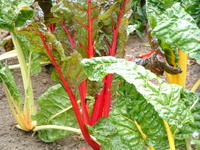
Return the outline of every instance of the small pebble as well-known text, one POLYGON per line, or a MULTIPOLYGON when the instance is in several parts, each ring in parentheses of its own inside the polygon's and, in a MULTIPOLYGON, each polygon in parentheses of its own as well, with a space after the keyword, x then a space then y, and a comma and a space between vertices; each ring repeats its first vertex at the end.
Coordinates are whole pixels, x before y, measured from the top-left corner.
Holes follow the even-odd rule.
POLYGON ((46 79, 42 79, 42 83, 45 84, 49 83, 48 82, 48 80, 46 79))

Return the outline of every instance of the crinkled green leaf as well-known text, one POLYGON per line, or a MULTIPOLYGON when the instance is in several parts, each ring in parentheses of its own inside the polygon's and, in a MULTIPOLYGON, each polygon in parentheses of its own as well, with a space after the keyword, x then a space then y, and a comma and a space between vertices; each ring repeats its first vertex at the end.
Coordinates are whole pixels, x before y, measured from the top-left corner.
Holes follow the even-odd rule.
MULTIPOLYGON (((56 85, 48 89, 43 95, 38 98, 38 101, 40 109, 36 115, 35 114, 34 118, 37 122, 37 125, 55 125, 73 127, 77 127, 76 119, 74 113, 72 109, 70 109, 67 111, 63 113, 62 113, 54 118, 52 118, 54 115, 58 113, 71 106, 71 104, 66 92, 65 91, 62 86, 62 85, 58 84, 60 85, 56 85)), ((52 142, 56 140, 60 139, 72 133, 68 131, 67 131, 51 129, 46 129, 48 130, 44 130, 38 131, 38 132, 40 139, 46 142, 52 142)))
POLYGON ((199 134, 200 132, 200 94, 198 93, 188 92, 190 91, 185 90, 185 92, 182 96, 185 103, 187 107, 191 109, 192 114, 194 118, 194 123, 192 123, 184 125, 182 129, 178 131, 177 135, 176 133, 176 138, 177 142, 182 143, 180 142, 184 143, 184 139, 187 138, 191 138, 192 136, 192 140, 197 140, 193 136, 193 133, 195 132, 199 134))
POLYGON ((66 62, 63 63, 62 67, 62 71, 65 77, 67 78, 70 85, 70 86, 75 87, 76 87, 83 81, 88 77, 85 75, 84 70, 81 64, 80 64, 82 59, 81 55, 77 52, 75 52, 71 54, 71 55, 66 62))
MULTIPOLYGON (((154 23, 151 21, 153 21, 152 19, 158 15, 160 15, 168 8, 172 7, 172 5, 178 2, 179 2, 186 12, 190 14, 196 21, 196 23, 199 23, 200 19, 200 11, 199 4, 200 6, 199 0, 147 0, 147 16, 150 17, 149 20, 150 25, 153 25, 150 23, 154 23)), ((155 26, 150 26, 153 27, 155 26)))
POLYGON ((190 110, 186 106, 182 97, 180 96, 184 93, 183 88, 178 86, 165 83, 162 79, 159 78, 154 74, 144 68, 144 67, 136 65, 134 62, 127 61, 123 59, 117 59, 113 57, 96 57, 98 58, 86 59, 82 60, 82 65, 84 66, 86 74, 88 75, 89 79, 95 81, 102 80, 104 76, 110 73, 115 73, 123 77, 128 83, 132 84, 137 87, 137 91, 142 94, 147 101, 149 103, 152 105, 162 119, 167 121, 171 126, 177 128, 181 128, 184 124, 194 121, 190 110))
POLYGON ((34 14, 33 10, 21 10, 18 16, 17 17, 17 18, 15 22, 15 26, 18 27, 23 26, 26 21, 31 19, 32 18, 34 14))
POLYGON ((195 21, 180 5, 181 4, 177 3, 174 4, 169 8, 164 11, 164 10, 159 12, 157 6, 153 5, 152 1, 150 0, 148 3, 147 8, 149 16, 148 16, 150 23, 150 25, 153 29, 152 34, 157 38, 168 45, 175 51, 178 48, 189 54, 191 57, 196 59, 199 64, 200 62, 200 40, 199 42, 200 36, 200 30, 195 21))
POLYGON ((121 137, 118 133, 116 124, 112 122, 111 117, 107 118, 104 118, 100 120, 97 124, 92 127, 94 128, 90 128, 91 132, 92 135, 95 136, 100 143, 103 150, 129 150, 129 147, 124 142, 121 137))
MULTIPOLYGON (((86 79, 87 79, 87 76, 86 76, 83 68, 81 64, 80 64, 82 59, 81 55, 77 52, 73 52, 69 57, 65 57, 67 58, 65 62, 64 60, 61 65, 63 76, 67 79, 70 86, 74 91, 75 92, 77 91, 73 89, 77 89, 80 83, 86 79)), ((51 76, 54 81, 60 81, 59 77, 56 71, 54 69, 51 76)))
POLYGON ((148 146, 152 146, 156 149, 162 150, 166 150, 168 147, 168 143, 165 128, 162 120, 158 114, 154 109, 152 105, 147 102, 142 95, 137 92, 133 84, 123 83, 118 91, 119 93, 117 100, 114 103, 114 107, 113 107, 109 118, 102 120, 96 125, 91 129, 94 136, 98 139, 105 150, 121 150, 123 146, 125 150, 135 150, 144 149, 148 146), (139 130, 137 125, 140 125, 141 129, 143 133, 139 130))
POLYGON ((1 0, 0 3, 0 28, 5 29, 10 31, 14 29, 14 27, 18 27, 24 25, 24 23, 28 20, 32 18, 33 14, 32 10, 29 8, 28 7, 35 1, 33 0, 1 0))
POLYGON ((5 67, 5 70, 2 69, 2 66, 0 66, 0 82, 2 82, 5 86, 9 93, 13 100, 15 100, 20 106, 21 101, 21 97, 19 92, 19 88, 18 90, 16 83, 12 74, 8 68, 8 66, 5 67))
MULTIPOLYGON (((71 34, 77 42, 76 45, 76 49, 82 56, 83 57, 87 57, 87 54, 85 49, 80 46, 81 45, 82 45, 87 48, 88 46, 88 33, 87 29, 80 24, 81 23, 86 25, 87 27, 88 23, 88 14, 85 12, 79 10, 79 8, 86 10, 87 8, 87 1, 75 1, 63 0, 65 1, 60 1, 60 3, 54 5, 54 6, 52 9, 54 16, 58 17, 62 20, 60 21, 66 20, 66 24, 71 34)), ((94 41, 98 30, 98 21, 93 21, 93 35, 94 41)), ((99 9, 94 9, 92 11, 92 18, 95 19, 97 18, 99 13, 99 9)), ((92 7, 94 8, 98 5, 97 4, 92 2, 92 7)), ((65 35, 67 45, 69 42, 67 36, 65 35)))
POLYGON ((195 19, 198 24, 200 20, 200 5, 199 0, 181 0, 181 4, 190 15, 195 19))
POLYGON ((17 35, 17 39, 18 39, 22 49, 27 63, 30 64, 30 70, 32 75, 35 74, 39 73, 41 71, 40 60, 43 52, 44 54, 43 48, 41 48, 39 41, 37 44, 38 36, 38 35, 33 33, 23 34, 22 35, 19 31, 16 35, 17 35))

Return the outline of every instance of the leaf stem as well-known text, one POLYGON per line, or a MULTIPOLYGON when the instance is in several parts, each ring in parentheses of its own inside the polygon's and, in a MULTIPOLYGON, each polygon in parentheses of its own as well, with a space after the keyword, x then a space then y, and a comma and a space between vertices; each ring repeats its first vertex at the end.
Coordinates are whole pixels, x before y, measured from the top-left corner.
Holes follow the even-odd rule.
POLYGON ((17 57, 17 55, 16 50, 12 50, 7 52, 6 52, 1 55, 0 56, 0 61, 7 59, 14 58, 12 57, 17 57))
MULTIPOLYGON (((94 119, 96 118, 91 119, 93 120, 92 124, 94 124, 102 117, 107 117, 109 116, 111 100, 111 96, 112 94, 110 90, 112 85, 112 74, 110 74, 106 76, 104 80, 104 87, 102 91, 97 95, 97 98, 95 103, 97 103, 99 104, 95 104, 94 108, 93 109, 93 116, 98 118, 94 119), (99 108, 99 109, 97 108, 98 106, 99 108)), ((127 4, 129 0, 124 0, 123 3, 122 7, 120 9, 118 17, 116 26, 113 30, 113 34, 111 46, 108 46, 109 52, 109 56, 114 56, 116 53, 117 47, 117 43, 119 32, 120 27, 122 20, 127 4)), ((110 45, 108 42, 107 45, 110 45)))
POLYGON ((88 50, 89 52, 88 57, 90 58, 94 56, 94 51, 93 36, 93 22, 92 18, 91 5, 91 0, 86 1, 88 2, 88 8, 87 12, 88 16, 88 50))
MULTIPOLYGON (((20 64, 16 64, 14 65, 10 65, 7 67, 11 70, 18 69, 20 68, 20 64)), ((45 65, 52 64, 50 62, 41 62, 40 65, 45 65)), ((2 68, 3 72, 6 68, 4 67, 2 68)), ((27 65, 29 65, 28 62, 27 65)))
POLYGON ((42 130, 52 129, 63 130, 74 132, 80 134, 81 134, 81 130, 79 129, 74 128, 65 126, 51 125, 43 125, 41 126, 36 126, 33 130, 34 132, 42 130))
POLYGON ((46 50, 47 54, 48 54, 51 61, 57 72, 62 83, 65 90, 68 94, 69 97, 74 111, 80 128, 85 139, 91 147, 95 150, 100 150, 100 147, 90 136, 86 125, 85 125, 83 120, 81 114, 78 104, 74 95, 71 89, 68 84, 68 82, 64 77, 61 70, 60 66, 58 66, 58 65, 51 51, 51 50, 46 42, 45 37, 45 35, 41 32, 39 32, 40 37, 46 50))
POLYGON ((200 79, 198 79, 198 80, 193 86, 191 89, 192 92, 195 92, 198 88, 200 85, 200 79))
MULTIPOLYGON (((186 87, 186 83, 187 71, 187 67, 188 55, 181 50, 179 50, 179 60, 178 62, 180 67, 182 71, 182 73, 175 75, 171 75, 173 74, 166 73, 167 79, 170 84, 176 84, 182 86, 184 88, 186 87)), ((189 148, 188 139, 185 139, 187 147, 189 148)), ((194 105, 194 103, 191 108, 189 109, 192 109, 194 105)), ((175 63, 174 61, 173 63, 175 63)), ((198 102, 197 100, 196 102, 198 102)))
POLYGON ((90 121, 89 111, 89 107, 85 99, 86 99, 87 93, 87 82, 86 80, 82 82, 79 86, 80 99, 81 103, 83 118, 85 123, 89 125, 91 124, 90 121))
POLYGON ((75 42, 73 37, 69 31, 69 30, 66 25, 64 20, 61 24, 63 28, 66 33, 71 44, 71 47, 74 48, 75 46, 75 42))
POLYGON ((121 8, 118 16, 117 23, 116 27, 115 27, 113 32, 115 33, 113 35, 111 47, 110 56, 114 56, 116 52, 117 46, 117 42, 119 31, 119 30, 122 20, 125 10, 127 4, 129 0, 124 0, 123 4, 121 8))
POLYGON ((163 119, 164 124, 167 134, 169 144, 170 148, 170 150, 176 150, 175 146, 174 137, 171 131, 169 124, 164 120, 163 119))
POLYGON ((12 39, 13 42, 16 50, 18 59, 20 66, 20 68, 22 76, 24 88, 25 91, 27 89, 28 81, 28 77, 29 79, 28 74, 28 69, 25 58, 24 54, 19 42, 15 33, 11 33, 12 39))
MULTIPOLYGON (((75 133, 83 135, 82 134, 82 133, 80 129, 70 127, 66 126, 52 125, 40 125, 42 126, 37 126, 32 130, 35 132, 42 130, 52 129, 61 130, 70 131, 75 133)), ((94 140, 94 141, 98 143, 97 139, 93 136, 90 137, 94 140)))
MULTIPOLYGON (((134 120, 134 123, 140 133, 142 137, 145 141, 147 140, 147 136, 146 135, 143 131, 141 127, 136 120, 135 122, 134 120)), ((151 150, 155 150, 155 148, 153 146, 149 145, 148 144, 148 148, 151 150)))
MULTIPOLYGON (((52 120, 63 113, 68 111, 69 110, 73 108, 74 107, 70 106, 67 108, 62 110, 49 118, 48 121, 51 121, 52 120)), ((80 102, 81 101, 76 102, 79 104, 80 102)))
MULTIPOLYGON (((21 73, 22 75, 23 83, 25 94, 24 109, 24 113, 28 113, 26 114, 30 116, 29 117, 34 113, 35 113, 36 110, 34 102, 33 92, 31 80, 28 67, 26 63, 26 61, 22 48, 18 39, 15 31, 11 33, 12 38, 15 48, 20 66, 21 73)), ((31 63, 30 61, 29 63, 31 63)))
POLYGON ((186 146, 186 150, 192 150, 191 141, 191 140, 192 139, 189 138, 185 139, 186 146))

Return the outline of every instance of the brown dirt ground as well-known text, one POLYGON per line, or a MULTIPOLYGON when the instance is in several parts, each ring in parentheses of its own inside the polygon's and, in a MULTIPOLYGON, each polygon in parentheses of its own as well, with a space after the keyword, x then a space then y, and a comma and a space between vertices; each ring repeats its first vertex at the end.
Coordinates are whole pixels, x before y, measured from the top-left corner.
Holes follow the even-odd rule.
MULTIPOLYGON (((10 113, 6 99, 6 98, 1 85, 0 86, 0 150, 78 150, 83 147, 90 149, 84 141, 77 135, 72 135, 56 142, 52 143, 44 143, 39 140, 36 135, 32 135, 32 133, 27 133, 19 130, 15 128, 15 122, 10 113)), ((146 53, 150 50, 146 41, 143 41, 136 36, 131 36, 128 42, 128 45, 126 55, 127 53, 126 58, 134 58, 140 54, 146 53)), ((55 84, 50 79, 48 73, 46 69, 42 69, 44 70, 39 74, 34 76, 32 82, 33 80, 33 85, 34 93, 37 100, 38 95, 39 96, 47 89, 51 86, 55 84)), ((200 65, 194 63, 194 64, 190 65, 189 67, 188 78, 189 76, 188 82, 187 80, 189 90, 191 87, 200 76, 200 65)), ((17 85, 18 85, 21 90, 22 88, 21 79, 21 75, 18 69, 13 72, 16 79, 17 85)), ((200 92, 200 88, 199 87, 198 92, 200 92)), ((0 51, 1 54, 4 51, 0 51)), ((13 64, 13 61, 9 62, 13 64)))

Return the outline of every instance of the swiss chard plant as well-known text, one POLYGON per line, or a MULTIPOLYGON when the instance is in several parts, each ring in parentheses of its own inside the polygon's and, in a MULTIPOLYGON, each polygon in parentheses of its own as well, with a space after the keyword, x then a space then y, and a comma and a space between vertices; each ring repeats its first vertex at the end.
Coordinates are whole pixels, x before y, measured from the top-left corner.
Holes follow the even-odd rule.
MULTIPOLYGON (((87 143, 95 150, 101 149, 108 150, 139 150, 148 149, 153 150, 157 149, 162 150, 171 149, 169 150, 181 149, 194 132, 199 132, 199 103, 200 95, 196 93, 189 91, 180 86, 173 84, 168 84, 156 75, 133 62, 122 59, 128 37, 127 30, 131 14, 132 0, 126 0, 107 1, 101 0, 79 0, 81 1, 67 0, 53 1, 52 4, 51 12, 46 12, 40 8, 38 4, 30 1, 21 1, 19 0, 14 2, 10 1, 1 1, 0 19, 0 28, 10 30, 17 54, 24 83, 25 98, 23 102, 19 93, 13 77, 9 69, 10 66, 1 67, 0 74, 0 80, 3 84, 8 97, 8 101, 21 128, 27 131, 31 130, 38 133, 39 138, 46 142, 52 142, 68 135, 74 132, 82 134, 87 143), (39 110, 33 110, 34 102, 31 81, 31 75, 40 71, 40 65, 46 62, 50 62, 54 68, 51 75, 52 79, 60 83, 50 88, 38 98, 39 110), (30 128, 25 128, 21 122, 26 120, 26 117, 18 119, 19 114, 27 115, 32 124, 30 128), (46 14, 52 17, 45 17, 46 14)), ((183 49, 186 52, 190 52, 192 56, 198 60, 199 53, 196 40, 198 28, 193 22, 192 18, 185 13, 180 5, 176 4, 171 8, 162 10, 168 12, 162 15, 161 11, 155 11, 160 4, 149 0, 147 3, 147 13, 150 26, 152 29, 152 35, 159 39, 163 50, 169 64, 182 69, 178 64, 178 55, 175 48, 183 49), (175 44, 172 41, 171 32, 161 29, 164 25, 158 26, 163 22, 174 16, 173 21, 179 17, 178 12, 183 14, 180 19, 186 17, 189 21, 187 25, 194 30, 195 36, 185 35, 178 38, 175 44), (172 9, 178 9, 177 12, 171 13, 172 9), (165 51, 164 46, 168 46, 165 51), (186 42, 182 45, 179 43, 186 42)), ((180 34, 184 34, 186 29, 180 27, 180 34)), ((169 30, 174 25, 173 22, 169 26, 169 30)))
POLYGON ((31 119, 31 115, 35 114, 36 110, 36 107, 34 103, 33 90, 32 91, 31 75, 39 71, 37 67, 39 67, 37 64, 38 60, 36 59, 38 55, 28 49, 32 47, 24 47, 25 44, 29 44, 24 42, 17 33, 19 28, 25 25, 26 21, 31 19, 34 15, 33 11, 30 7, 34 1, 29 0, 21 1, 20 0, 14 1, 8 1, 2 0, 0 3, 0 28, 7 30, 11 33, 12 40, 15 48, 20 66, 23 81, 24 91, 24 99, 20 94, 17 87, 13 77, 7 66, 3 68, 3 64, 1 64, 0 76, 0 80, 3 84, 6 94, 8 98, 8 102, 11 110, 20 128, 26 131, 32 130, 35 126, 35 122, 31 119))

